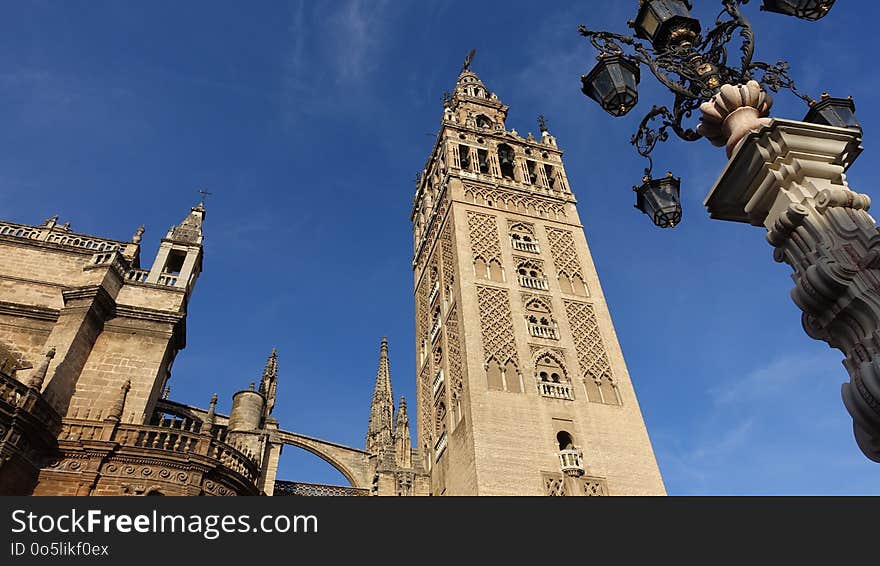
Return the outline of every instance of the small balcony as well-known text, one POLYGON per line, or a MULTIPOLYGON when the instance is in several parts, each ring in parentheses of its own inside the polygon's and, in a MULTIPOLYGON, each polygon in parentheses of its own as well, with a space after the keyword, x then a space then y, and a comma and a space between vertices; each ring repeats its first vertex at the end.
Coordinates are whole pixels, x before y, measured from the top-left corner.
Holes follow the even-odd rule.
POLYGON ((434 461, 438 462, 445 450, 447 446, 447 435, 445 430, 435 444, 434 451, 434 461))
POLYGON ((566 400, 574 400, 573 390, 570 384, 566 383, 544 382, 540 382, 538 385, 539 392, 542 396, 552 398, 566 400))
POLYGON ((539 324, 529 322, 528 325, 530 334, 535 337, 547 339, 558 340, 558 334, 555 326, 539 324))
POLYGON ((429 305, 432 305, 439 294, 440 286, 440 282, 436 281, 429 295, 428 302, 429 305))
POLYGON ((538 254, 540 253, 540 249, 537 243, 532 241, 526 241, 519 239, 511 238, 512 247, 516 250, 521 251, 538 254))
POLYGON ((172 287, 177 285, 178 278, 177 274, 164 273, 159 276, 158 280, 158 284, 172 287))
POLYGON ((573 449, 568 449, 560 450, 559 454, 561 469, 563 473, 571 477, 579 477, 585 474, 585 470, 583 464, 582 450, 575 448, 573 449))
POLYGON ((546 278, 533 277, 526 275, 519 275, 518 277, 520 285, 527 288, 538 290, 548 290, 549 288, 546 278))
POLYGON ((437 372, 434 378, 433 383, 433 394, 435 399, 441 391, 444 381, 444 372, 442 368, 437 371, 437 372))

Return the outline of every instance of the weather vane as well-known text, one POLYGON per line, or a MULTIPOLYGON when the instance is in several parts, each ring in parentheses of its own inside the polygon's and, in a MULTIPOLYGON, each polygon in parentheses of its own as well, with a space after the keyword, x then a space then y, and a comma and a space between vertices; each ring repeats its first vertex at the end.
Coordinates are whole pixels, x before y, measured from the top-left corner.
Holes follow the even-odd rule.
POLYGON ((477 50, 473 49, 467 54, 461 71, 465 71, 469 70, 470 65, 477 50))
POLYGON ((537 118, 538 124, 541 132, 544 132, 548 130, 546 120, 544 116, 540 114, 537 118))
POLYGON ((208 196, 212 196, 214 194, 204 189, 202 189, 197 192, 202 196, 202 202, 204 203, 208 196))

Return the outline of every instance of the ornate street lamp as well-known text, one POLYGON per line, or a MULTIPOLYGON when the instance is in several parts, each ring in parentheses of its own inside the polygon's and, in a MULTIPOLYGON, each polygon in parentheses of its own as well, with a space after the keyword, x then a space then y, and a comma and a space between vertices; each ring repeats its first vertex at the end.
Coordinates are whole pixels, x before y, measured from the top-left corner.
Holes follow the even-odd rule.
POLYGON ((638 98, 637 86, 640 79, 640 73, 638 64, 620 55, 609 55, 600 57, 599 62, 593 70, 587 75, 582 76, 582 92, 600 104, 604 110, 613 116, 621 116, 627 113, 637 104, 638 98))
POLYGON ((637 38, 650 40, 657 51, 661 51, 671 43, 675 44, 685 40, 692 41, 697 38, 701 30, 700 22, 690 16, 691 3, 684 0, 649 0, 640 2, 640 8, 635 21, 629 24, 635 29, 637 38))
POLYGON ((663 228, 671 228, 675 226, 681 221, 682 213, 680 201, 680 179, 675 177, 670 171, 666 176, 659 179, 651 179, 647 171, 642 186, 632 188, 637 193, 637 202, 635 207, 650 217, 656 226, 663 228))
POLYGON ((764 0, 761 10, 771 12, 792 16, 802 19, 813 21, 820 19, 828 13, 836 0, 764 0))
MULTIPOLYGON (((802 324, 807 335, 841 351, 850 380, 841 387, 843 403, 852 417, 854 437, 865 456, 880 464, 880 319, 880 228, 868 212, 872 199, 849 188, 846 172, 862 151, 862 130, 856 118, 853 98, 835 98, 825 93, 818 102, 798 93, 783 61, 773 65, 753 60, 754 38, 750 24, 739 10, 748 0, 720 0, 724 10, 707 32, 689 15, 690 2, 671 0, 642 0, 634 23, 636 38, 580 27, 580 31, 599 52, 599 61, 612 56, 634 68, 642 64, 675 95, 672 107, 654 106, 645 116, 630 141, 649 162, 641 185, 636 187, 636 206, 659 227, 673 227, 681 221, 680 182, 672 174, 653 180, 651 154, 657 143, 668 139, 670 130, 687 142, 705 137, 713 144, 726 147, 729 160, 703 203, 712 218, 764 227, 775 261, 790 265, 795 286, 789 296, 803 313, 802 324), (769 118, 773 92, 787 88, 811 106, 803 121, 769 118), (739 62, 728 61, 729 44, 735 36, 741 39, 739 62), (701 123, 693 130, 682 123, 699 109, 701 123)), ((808 20, 823 18, 832 6, 832 1, 765 0, 763 9, 808 20)), ((589 75, 595 82, 605 69, 589 75)))
MULTIPOLYGON (((646 177, 650 179, 653 163, 650 156, 657 143, 668 139, 670 130, 685 141, 695 141, 706 136, 714 143, 722 145, 732 136, 723 128, 736 127, 738 120, 726 121, 727 116, 719 116, 716 125, 710 119, 698 128, 686 127, 682 122, 721 92, 724 85, 739 85, 758 80, 750 91, 752 112, 758 118, 766 116, 772 101, 769 96, 755 95, 755 88, 762 93, 762 87, 774 92, 787 88, 808 103, 813 101, 798 93, 788 73, 789 67, 784 61, 771 64, 754 60, 754 37, 751 25, 740 9, 749 0, 720 0, 723 10, 710 30, 703 32, 699 21, 690 15, 692 4, 686 0, 640 0, 636 18, 628 24, 635 30, 635 37, 604 31, 593 31, 581 25, 578 30, 598 51, 598 63, 589 74, 582 76, 583 93, 598 102, 612 116, 623 116, 635 106, 638 100, 639 67, 643 65, 674 94, 673 106, 654 106, 643 119, 630 141, 638 153, 649 160, 646 177), (735 51, 727 46, 737 36, 741 40, 739 61, 731 61, 727 55, 735 51)), ((765 0, 763 9, 814 20, 825 15, 834 1, 765 0)), ((840 104, 823 101, 814 104, 815 118, 820 123, 846 123, 849 128, 857 124, 840 104)), ((649 214, 658 226, 671 227, 680 222, 680 206, 674 222, 646 211, 647 202, 640 197, 638 208, 649 214)), ((637 194, 651 194, 640 190, 637 194)))
POLYGON ((831 97, 828 93, 823 93, 820 101, 810 103, 810 109, 803 121, 811 123, 822 124, 838 127, 847 128, 855 128, 861 130, 861 127, 855 116, 855 106, 852 97, 844 99, 831 97))

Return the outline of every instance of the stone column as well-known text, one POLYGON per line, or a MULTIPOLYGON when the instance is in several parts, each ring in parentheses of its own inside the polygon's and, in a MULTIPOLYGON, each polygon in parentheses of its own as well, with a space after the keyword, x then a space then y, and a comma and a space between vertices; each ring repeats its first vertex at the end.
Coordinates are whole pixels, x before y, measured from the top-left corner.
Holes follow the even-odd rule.
POLYGON ((729 146, 731 158, 704 202, 712 218, 748 223, 766 228, 768 241, 774 248, 774 259, 792 266, 795 285, 790 296, 803 312, 803 326, 808 335, 842 351, 845 356, 843 363, 850 375, 850 381, 842 386, 843 401, 853 418, 856 442, 868 458, 880 463, 880 233, 874 220, 868 213, 870 198, 849 188, 844 174, 862 150, 860 131, 801 122, 775 119, 760 124, 729 146))

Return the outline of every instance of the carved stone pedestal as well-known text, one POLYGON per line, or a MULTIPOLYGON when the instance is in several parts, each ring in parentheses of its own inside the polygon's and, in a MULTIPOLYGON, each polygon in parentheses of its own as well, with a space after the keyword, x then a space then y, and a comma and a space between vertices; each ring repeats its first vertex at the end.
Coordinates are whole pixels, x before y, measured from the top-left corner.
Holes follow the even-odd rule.
POLYGON ((849 189, 844 173, 861 152, 861 131, 785 120, 774 119, 739 141, 727 165, 704 202, 712 218, 749 223, 767 228, 767 240, 774 248, 774 260, 788 264, 794 269, 792 299, 803 312, 803 326, 808 335, 842 351, 851 380, 842 386, 843 400, 854 421, 854 432, 858 445, 868 458, 880 463, 880 233, 873 218, 868 213, 870 198, 849 189))

